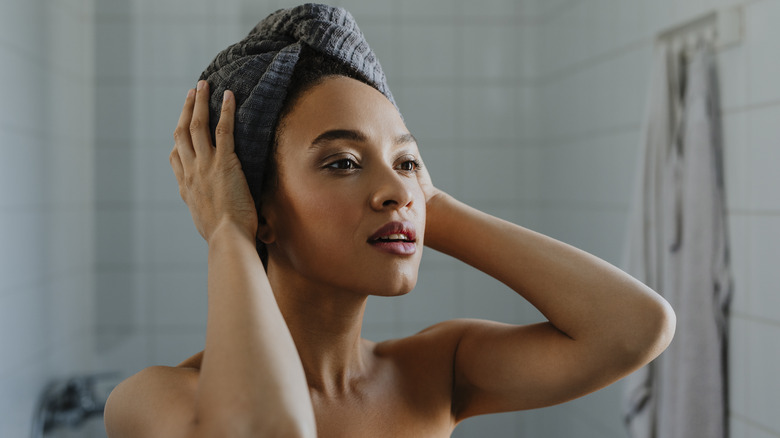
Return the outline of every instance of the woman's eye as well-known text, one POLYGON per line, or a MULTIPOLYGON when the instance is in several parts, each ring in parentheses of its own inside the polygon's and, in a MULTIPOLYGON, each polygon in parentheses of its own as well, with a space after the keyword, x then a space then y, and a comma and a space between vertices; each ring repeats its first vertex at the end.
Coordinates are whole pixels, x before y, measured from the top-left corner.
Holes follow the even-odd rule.
POLYGON ((338 170, 351 170, 357 168, 357 163, 353 160, 348 158, 344 158, 330 163, 327 167, 331 169, 338 170))
POLYGON ((414 160, 409 160, 404 162, 399 165, 400 170, 406 171, 408 172, 412 172, 418 169, 420 165, 419 165, 418 161, 414 160))

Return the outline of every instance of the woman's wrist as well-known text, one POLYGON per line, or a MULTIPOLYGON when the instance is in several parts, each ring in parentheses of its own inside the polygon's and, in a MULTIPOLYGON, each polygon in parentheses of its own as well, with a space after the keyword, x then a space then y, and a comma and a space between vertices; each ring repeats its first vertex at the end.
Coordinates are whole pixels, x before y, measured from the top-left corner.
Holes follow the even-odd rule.
POLYGON ((214 229, 207 240, 209 247, 218 246, 227 242, 236 242, 245 241, 255 245, 255 235, 247 227, 233 221, 225 219, 221 221, 214 229))
POLYGON ((441 239, 448 235, 446 228, 449 228, 454 205, 459 202, 455 198, 443 191, 438 191, 435 195, 430 198, 426 203, 425 245, 437 250, 441 250, 441 239))

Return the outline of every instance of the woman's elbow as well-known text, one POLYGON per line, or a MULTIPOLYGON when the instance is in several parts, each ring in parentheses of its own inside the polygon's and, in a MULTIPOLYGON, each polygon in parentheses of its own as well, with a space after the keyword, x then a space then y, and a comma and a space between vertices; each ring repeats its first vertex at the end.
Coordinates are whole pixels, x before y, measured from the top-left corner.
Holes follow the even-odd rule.
POLYGON ((629 342, 626 346, 630 357, 641 366, 651 361, 660 355, 671 343, 676 329, 676 315, 670 304, 659 295, 654 293, 647 304, 639 309, 629 342))

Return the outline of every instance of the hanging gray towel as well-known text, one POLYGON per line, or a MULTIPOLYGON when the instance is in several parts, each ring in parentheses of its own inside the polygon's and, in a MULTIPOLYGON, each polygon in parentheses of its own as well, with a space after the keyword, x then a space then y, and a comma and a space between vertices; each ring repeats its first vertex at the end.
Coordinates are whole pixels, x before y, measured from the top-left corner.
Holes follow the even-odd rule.
POLYGON ((728 305, 731 293, 722 173, 722 145, 716 75, 713 50, 709 45, 698 47, 688 60, 659 43, 656 53, 646 121, 643 130, 643 142, 641 179, 633 207, 625 260, 625 270, 665 297, 677 313, 677 328, 674 340, 659 358, 626 379, 624 414, 632 438, 723 438, 727 436, 726 338, 728 305))

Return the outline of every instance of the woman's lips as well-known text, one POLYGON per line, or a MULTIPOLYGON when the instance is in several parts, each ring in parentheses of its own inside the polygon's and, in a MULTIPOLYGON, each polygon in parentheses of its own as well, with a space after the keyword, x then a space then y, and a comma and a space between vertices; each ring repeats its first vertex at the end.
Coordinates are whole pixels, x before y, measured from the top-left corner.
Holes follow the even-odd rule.
POLYGON ((368 242, 375 248, 384 252, 396 255, 413 255, 416 251, 416 243, 412 241, 402 241, 376 241, 368 242))
POLYGON ((414 226, 411 222, 403 221, 405 222, 394 221, 386 224, 379 229, 368 239, 368 243, 374 247, 384 252, 397 255, 413 255, 416 251, 416 235, 414 226))

